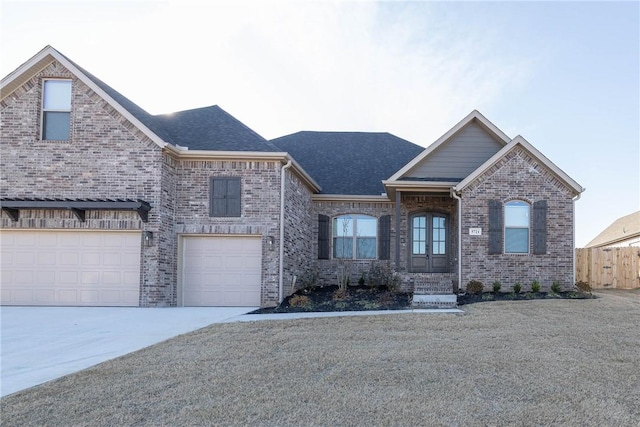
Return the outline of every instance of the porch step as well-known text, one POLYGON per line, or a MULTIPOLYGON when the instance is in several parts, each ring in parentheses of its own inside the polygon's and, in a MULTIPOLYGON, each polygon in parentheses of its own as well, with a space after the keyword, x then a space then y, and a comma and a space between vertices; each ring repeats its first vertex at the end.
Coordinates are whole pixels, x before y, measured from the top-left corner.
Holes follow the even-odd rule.
POLYGON ((457 308, 457 299, 456 295, 452 294, 429 295, 419 294, 414 293, 412 303, 412 308, 435 308, 439 309, 448 308, 457 308))

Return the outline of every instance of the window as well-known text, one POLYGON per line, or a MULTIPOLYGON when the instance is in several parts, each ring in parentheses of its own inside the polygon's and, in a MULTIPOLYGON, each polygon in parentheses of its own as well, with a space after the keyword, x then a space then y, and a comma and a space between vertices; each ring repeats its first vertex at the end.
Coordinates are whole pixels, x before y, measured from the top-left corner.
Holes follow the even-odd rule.
POLYGON ((241 186, 239 177, 227 177, 223 178, 213 177, 210 182, 210 217, 241 217, 241 186))
POLYGON ((529 253, 530 207, 528 203, 521 201, 512 201, 505 204, 504 213, 504 249, 505 253, 529 253))
POLYGON ((44 80, 43 85, 42 118, 42 140, 51 140, 68 141, 70 138, 70 122, 71 100, 71 80, 44 80))
POLYGON ((337 259, 376 259, 376 254, 377 226, 377 222, 376 218, 364 215, 344 215, 333 218, 333 257, 337 259))

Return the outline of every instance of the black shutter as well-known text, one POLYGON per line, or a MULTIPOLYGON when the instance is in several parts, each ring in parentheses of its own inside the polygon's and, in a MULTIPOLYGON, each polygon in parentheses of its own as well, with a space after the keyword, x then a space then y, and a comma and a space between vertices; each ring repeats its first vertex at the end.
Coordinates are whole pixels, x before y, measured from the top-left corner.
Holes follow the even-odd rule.
POLYGON ((227 201, 226 205, 227 209, 226 216, 231 217, 241 217, 241 191, 240 178, 230 178, 226 180, 227 182, 227 201))
POLYGON ((237 217, 241 216, 241 187, 240 178, 222 178, 212 177, 210 181, 210 216, 215 217, 237 217))
POLYGON ((390 233, 391 215, 386 215, 379 218, 378 226, 379 228, 379 239, 378 258, 381 260, 390 260, 390 233))
POLYGON ((546 246, 547 226, 546 222, 547 210, 547 200, 542 200, 534 203, 533 208, 533 254, 537 255, 546 254, 546 246))
POLYGON ((489 243, 488 252, 490 255, 497 254, 501 254, 503 250, 503 245, 502 238, 503 234, 502 219, 502 203, 497 200, 489 200, 489 243))
POLYGON ((329 233, 330 229, 329 224, 329 217, 324 215, 318 215, 318 259, 329 259, 330 246, 329 233))

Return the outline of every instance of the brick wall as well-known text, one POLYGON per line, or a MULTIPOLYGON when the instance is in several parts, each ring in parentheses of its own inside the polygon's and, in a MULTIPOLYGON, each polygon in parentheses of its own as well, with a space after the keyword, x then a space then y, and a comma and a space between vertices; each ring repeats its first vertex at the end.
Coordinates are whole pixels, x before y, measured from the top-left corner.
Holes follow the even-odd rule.
POLYGON ((463 226, 462 246, 463 252, 463 276, 461 285, 465 287, 467 282, 473 279, 482 281, 488 289, 495 280, 500 280, 505 291, 511 291, 513 284, 520 281, 525 292, 533 280, 538 280, 544 289, 548 289, 554 281, 559 281, 565 289, 572 287, 573 263, 573 212, 574 206, 571 191, 544 166, 538 162, 525 150, 520 147, 516 147, 494 166, 487 171, 462 192, 463 214, 462 218, 463 226), (540 200, 546 200, 548 204, 547 217, 547 253, 543 255, 523 254, 510 254, 488 255, 488 208, 489 200, 498 200, 504 203, 514 199, 522 200, 531 204, 540 200), (482 227, 482 236, 470 236, 467 231, 471 227, 482 227))
POLYGON ((294 276, 300 278, 314 265, 313 250, 314 245, 312 204, 311 199, 311 190, 289 168, 286 173, 284 236, 283 295, 287 296, 295 290, 292 286, 294 276))
MULTIPOLYGON (((0 138, 0 193, 2 197, 79 198, 119 198, 142 199, 152 204, 148 223, 143 223, 135 212, 88 211, 85 222, 78 221, 69 211, 28 210, 20 211, 20 221, 14 222, 2 212, 1 228, 57 229, 149 230, 155 233, 167 226, 160 214, 162 200, 161 181, 163 158, 161 149, 89 88, 58 63, 53 62, 3 101, 1 105, 0 124, 2 131, 0 138), (71 136, 69 141, 41 141, 40 134, 42 79, 47 77, 68 78, 72 80, 71 136)), ((158 245, 147 247, 143 245, 141 255, 141 284, 140 305, 170 306, 173 302, 171 283, 161 275, 158 266, 166 261, 158 245)))
MULTIPOLYGON (((185 160, 176 160, 175 199, 175 223, 174 232, 176 236, 182 234, 234 235, 261 235, 263 244, 262 259, 262 282, 261 305, 275 305, 278 301, 278 250, 280 206, 280 162, 266 161, 185 160), (241 217, 209 217, 209 186, 211 177, 241 177, 241 217), (273 236, 276 244, 273 250, 269 249, 268 236, 273 236)), ((173 247, 173 260, 174 266, 178 256, 177 247, 173 247)))

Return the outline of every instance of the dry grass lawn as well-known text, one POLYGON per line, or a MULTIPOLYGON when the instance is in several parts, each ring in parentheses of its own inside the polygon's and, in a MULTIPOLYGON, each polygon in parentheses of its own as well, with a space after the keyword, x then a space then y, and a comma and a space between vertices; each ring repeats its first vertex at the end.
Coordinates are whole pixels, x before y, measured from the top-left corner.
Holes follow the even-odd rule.
POLYGON ((3 426, 70 425, 130 426, 265 425, 273 426, 438 425, 532 425, 637 426, 640 419, 640 292, 607 293, 594 300, 567 300, 481 303, 465 306, 465 315, 412 314, 277 321, 215 325, 2 399, 2 422, 3 426))

